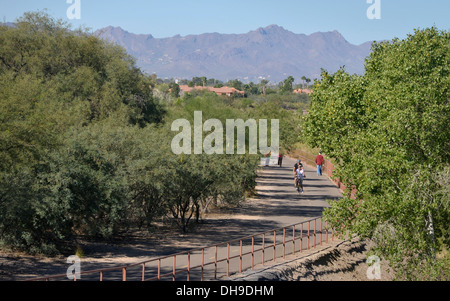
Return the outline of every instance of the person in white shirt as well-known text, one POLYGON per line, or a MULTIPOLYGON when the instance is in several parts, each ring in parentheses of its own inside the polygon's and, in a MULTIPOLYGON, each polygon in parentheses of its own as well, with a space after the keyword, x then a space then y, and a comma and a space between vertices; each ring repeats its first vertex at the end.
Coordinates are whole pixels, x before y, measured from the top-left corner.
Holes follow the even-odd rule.
POLYGON ((299 192, 300 188, 302 193, 304 192, 303 187, 303 181, 306 176, 304 171, 303 166, 299 166, 297 170, 296 171, 296 178, 298 185, 297 189, 299 192))

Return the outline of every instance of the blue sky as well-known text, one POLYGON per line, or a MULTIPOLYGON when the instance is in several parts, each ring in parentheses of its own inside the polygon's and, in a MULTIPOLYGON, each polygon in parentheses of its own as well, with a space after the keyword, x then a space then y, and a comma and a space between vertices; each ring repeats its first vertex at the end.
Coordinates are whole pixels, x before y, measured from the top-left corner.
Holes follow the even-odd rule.
POLYGON ((210 0, 129 0, 125 1, 113 0, 80 0, 81 19, 69 20, 66 13, 73 0, 0 0, 0 20, 11 22, 25 12, 45 9, 55 18, 66 20, 75 28, 82 26, 95 30, 109 25, 119 26, 128 31, 139 34, 150 34, 158 38, 209 32, 230 33, 244 33, 273 24, 277 24, 295 33, 310 34, 319 31, 327 31, 338 30, 350 43, 359 44, 368 41, 390 39, 395 37, 404 38, 416 28, 426 28, 434 25, 442 30, 450 30, 450 0, 293 0, 224 0, 220 1, 210 0), (371 4, 366 1, 380 1, 381 19, 370 20, 367 16, 367 11, 371 4))

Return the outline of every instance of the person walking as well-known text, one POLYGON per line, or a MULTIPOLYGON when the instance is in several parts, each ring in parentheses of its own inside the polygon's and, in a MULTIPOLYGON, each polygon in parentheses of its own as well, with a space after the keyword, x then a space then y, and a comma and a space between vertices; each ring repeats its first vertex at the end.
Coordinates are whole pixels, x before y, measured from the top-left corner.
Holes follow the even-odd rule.
POLYGON ((283 155, 282 151, 281 153, 281 147, 279 150, 278 159, 278 163, 279 167, 282 167, 283 155))
POLYGON ((319 152, 319 155, 317 155, 315 160, 317 168, 317 173, 318 175, 322 176, 322 174, 323 166, 325 162, 321 152, 319 152))

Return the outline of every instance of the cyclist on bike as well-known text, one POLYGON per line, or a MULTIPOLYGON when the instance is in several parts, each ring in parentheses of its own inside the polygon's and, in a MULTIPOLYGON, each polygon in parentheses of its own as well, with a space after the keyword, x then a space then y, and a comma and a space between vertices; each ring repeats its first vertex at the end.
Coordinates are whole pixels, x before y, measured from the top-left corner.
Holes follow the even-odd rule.
POLYGON ((296 187, 297 191, 300 191, 301 188, 301 193, 303 193, 304 192, 303 187, 303 181, 306 177, 305 173, 303 169, 303 166, 299 166, 299 167, 296 172, 296 187))
POLYGON ((298 159, 294 166, 293 170, 294 182, 294 187, 297 187, 297 171, 300 166, 303 167, 303 166, 300 159, 298 159))

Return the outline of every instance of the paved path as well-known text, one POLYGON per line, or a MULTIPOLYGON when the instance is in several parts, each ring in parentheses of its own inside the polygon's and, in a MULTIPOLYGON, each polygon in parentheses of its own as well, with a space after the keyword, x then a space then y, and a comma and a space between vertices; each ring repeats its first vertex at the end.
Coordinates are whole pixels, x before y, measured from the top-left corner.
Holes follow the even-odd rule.
MULTIPOLYGON (((257 180, 257 196, 246 201, 242 206, 232 209, 228 213, 209 214, 196 232, 180 236, 177 246, 172 239, 172 244, 159 252, 157 256, 168 255, 197 248, 209 246, 228 241, 238 239, 255 234, 296 224, 309 219, 321 216, 324 208, 330 205, 325 201, 342 197, 340 190, 325 176, 318 176, 314 167, 305 166, 306 176, 304 183, 304 194, 299 194, 294 187, 293 174, 293 167, 296 160, 289 158, 285 158, 282 167, 274 166, 264 167, 257 180)), ((231 246, 229 251, 225 244, 218 248, 217 258, 226 258, 228 252, 231 257, 239 254, 239 242, 235 242, 231 246)), ((161 262, 162 273, 171 273, 173 268, 173 258, 169 257, 161 262)), ((190 254, 190 267, 201 264, 201 250, 190 254)), ((187 255, 176 257, 177 270, 187 268, 188 264, 187 255)), ((214 248, 205 250, 204 259, 206 263, 214 261, 214 248)), ((146 277, 154 276, 157 268, 157 262, 147 265, 146 269, 150 271, 146 277)), ((218 278, 226 273, 226 261, 218 264, 218 278)), ((205 271, 204 279, 213 279, 214 275, 211 264, 205 271)), ((239 259, 234 259, 229 268, 235 272, 239 270, 239 259)), ((192 271, 191 280, 199 280, 199 268, 195 277, 192 271)), ((247 241, 243 253, 250 251, 250 242, 247 241)), ((268 248, 266 259, 273 256, 272 250, 268 248)), ((177 279, 186 280, 186 274, 182 273, 177 279)), ((246 258, 245 266, 249 267, 250 256, 246 258)), ((135 274, 136 279, 140 278, 139 267, 135 274)), ((271 238, 267 237, 266 246, 272 243, 271 238)), ((261 247, 261 240, 255 245, 256 249, 261 247)), ((261 254, 258 258, 254 258, 255 262, 261 262, 261 254)), ((278 246, 277 255, 281 252, 282 248, 278 246)), ((304 250, 308 241, 303 240, 304 250)), ((141 260, 146 260, 147 258, 141 256, 141 260)), ((166 279, 171 280, 171 275, 166 279)))
POLYGON ((300 194, 295 190, 293 176, 293 167, 296 160, 289 158, 284 158, 282 167, 274 166, 265 167, 263 172, 257 180, 257 188, 258 198, 250 200, 239 210, 241 214, 245 214, 253 217, 277 227, 281 227, 297 223, 310 218, 321 216, 324 208, 330 205, 325 200, 336 199, 342 197, 340 190, 325 176, 318 176, 315 168, 304 166, 306 177, 304 181, 304 193, 300 194))
MULTIPOLYGON (((325 201, 342 197, 341 192, 326 176, 318 176, 314 167, 305 166, 306 176, 304 183, 304 194, 299 194, 294 187, 293 168, 296 160, 286 157, 282 167, 274 166, 264 167, 257 180, 257 196, 246 201, 239 207, 233 209, 226 213, 210 214, 204 219, 204 223, 197 232, 189 234, 182 238, 185 246, 189 246, 185 251, 200 247, 204 247, 245 237, 299 223, 322 215, 323 209, 330 205, 325 201)), ((240 241, 234 241, 228 249, 226 245, 222 245, 217 248, 209 248, 204 251, 204 263, 213 262, 216 255, 219 260, 229 257, 236 257, 230 260, 230 264, 227 268, 227 260, 217 264, 217 277, 222 278, 230 269, 230 274, 238 272, 241 263, 239 259, 240 249, 240 241)), ((273 251, 273 237, 271 233, 266 236, 265 244, 266 250, 264 260, 268 264, 272 263, 273 251)), ((173 262, 173 256, 161 261, 161 273, 169 274, 168 280, 172 280, 173 262)), ((190 267, 200 266, 202 260, 201 249, 190 254, 190 267)), ((188 259, 186 254, 175 258, 177 271, 188 268, 188 259)), ((157 262, 146 265, 147 272, 146 277, 156 276, 157 262)), ((309 244, 316 245, 321 240, 312 236, 309 240, 303 239, 301 243, 304 251, 309 244)), ((214 265, 210 264, 204 271, 204 279, 214 279, 214 265)), ((190 280, 200 280, 200 268, 191 269, 190 280)), ((243 258, 243 269, 249 268, 252 259, 250 254, 243 258)), ((251 251, 251 240, 247 239, 243 244, 243 254, 251 251)), ((253 259, 256 264, 263 262, 262 252, 258 252, 253 259)), ((255 249, 260 249, 262 245, 262 236, 255 239, 255 249)), ((283 246, 277 246, 276 251, 276 257, 282 257, 283 246)), ((185 272, 177 276, 176 280, 186 280, 187 273, 185 272)), ((292 253, 292 243, 287 243, 286 248, 286 254, 292 253)), ((278 232, 276 237, 279 244, 282 233, 278 232)), ((134 275, 138 280, 140 275, 138 270, 134 275)), ((306 229, 304 228, 302 237, 306 237, 306 229)), ((300 244, 298 240, 295 247, 300 248, 300 244)), ((181 251, 173 249, 171 254, 181 251)), ((291 232, 287 236, 292 237, 291 232)))
MULTIPOLYGON (((304 194, 299 194, 294 187, 293 170, 296 159, 284 158, 282 167, 274 166, 265 167, 257 179, 257 197, 248 200, 240 207, 233 210, 230 214, 212 215, 205 220, 206 225, 216 227, 208 231, 216 238, 211 240, 221 242, 236 239, 295 224, 321 216, 324 208, 330 206, 326 200, 332 200, 343 197, 341 191, 325 176, 319 176, 314 167, 304 166, 306 177, 304 184, 304 194)), ((239 262, 237 258, 229 269, 235 272, 239 269, 239 262)), ((230 256, 239 254, 239 248, 236 243, 230 252, 230 256)), ((225 258, 226 247, 219 250, 225 258)), ((306 249, 307 241, 303 240, 303 249, 306 249)), ((278 246, 277 253, 281 254, 282 248, 278 246)), ((266 256, 272 257, 270 248, 266 256)), ((247 257, 247 269, 249 266, 250 257, 247 257)), ((255 262, 260 262, 260 258, 254 258, 255 262)), ((222 276, 226 266, 222 265, 222 276)), ((289 254, 293 249, 285 251, 289 254)), ((267 246, 273 242, 266 242, 267 246)), ((255 249, 261 248, 259 244, 255 249)), ((250 248, 248 244, 247 248, 248 252, 250 248)))
MULTIPOLYGON (((82 271, 132 264, 156 257, 164 256, 196 248, 208 246, 298 223, 321 215, 323 210, 328 204, 325 200, 340 198, 342 195, 338 188, 325 176, 318 176, 314 168, 305 165, 306 177, 304 184, 304 194, 298 194, 295 189, 292 170, 296 160, 289 158, 284 158, 282 167, 274 166, 264 167, 257 180, 257 196, 248 200, 241 206, 224 213, 208 214, 195 232, 186 234, 170 233, 151 239, 145 236, 125 241, 126 242, 93 248, 93 245, 85 246, 85 252, 86 256, 82 258, 82 271)), ((39 261, 34 258, 29 259, 21 258, 22 262, 17 261, 15 265, 20 267, 22 273, 18 272, 13 279, 17 279, 56 274, 65 274, 68 265, 65 259, 39 261), (27 264, 31 264, 29 270, 25 268, 27 264)), ((181 257, 176 263, 182 267, 186 265, 181 257)), ((171 259, 169 258, 166 269, 170 271, 171 259)), ((221 252, 227 252, 223 248, 221 252)), ((215 255, 206 254, 210 257, 215 255)), ((196 264, 191 262, 191 266, 196 264)))

